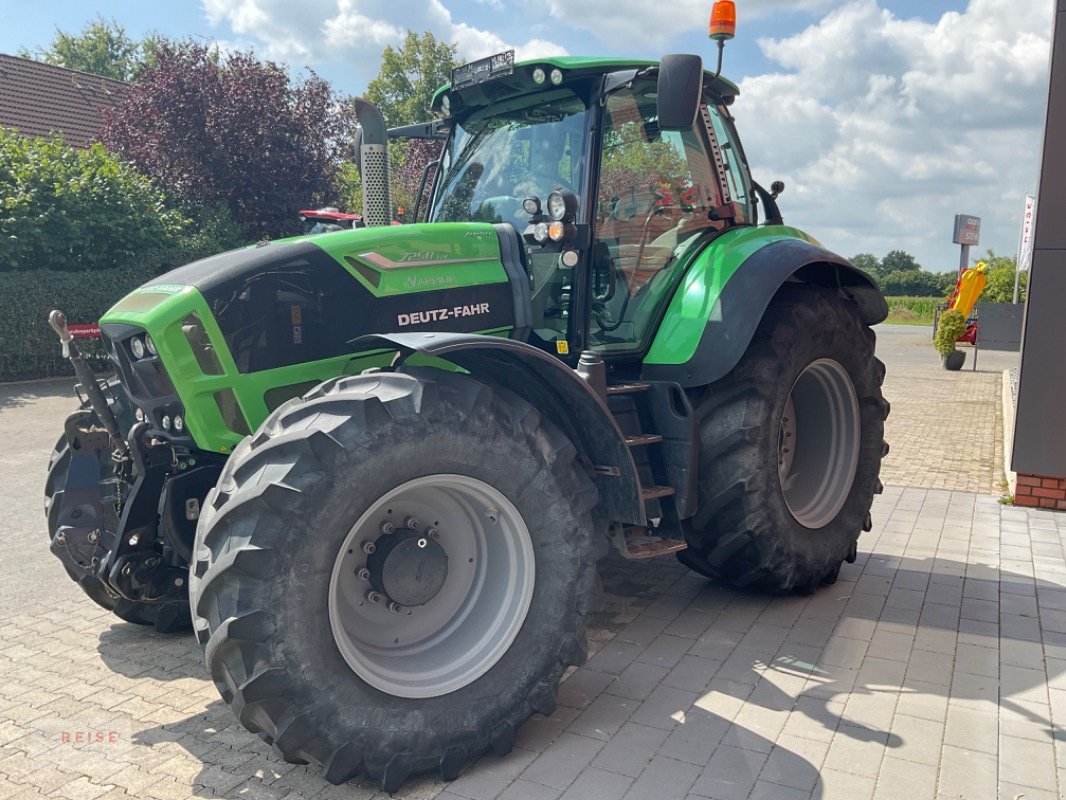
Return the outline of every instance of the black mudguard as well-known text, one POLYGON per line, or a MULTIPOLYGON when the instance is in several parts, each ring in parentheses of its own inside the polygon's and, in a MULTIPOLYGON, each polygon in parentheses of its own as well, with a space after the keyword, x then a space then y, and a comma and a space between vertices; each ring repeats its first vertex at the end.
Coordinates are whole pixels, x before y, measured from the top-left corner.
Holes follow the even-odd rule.
POLYGON ((687 388, 705 386, 722 378, 734 368, 745 352, 772 299, 785 284, 794 283, 822 286, 837 290, 855 304, 864 322, 869 326, 883 321, 888 315, 887 303, 873 278, 838 255, 799 239, 790 239, 771 243, 751 256, 726 284, 706 326, 695 354, 687 363, 678 365, 645 364, 642 377, 648 381, 674 381, 687 388))
POLYGON ((577 373, 555 358, 528 344, 493 336, 451 333, 372 334, 355 340, 353 344, 357 349, 384 348, 399 351, 404 358, 414 353, 451 362, 465 370, 481 382, 506 389, 525 399, 568 436, 585 460, 592 466, 599 495, 597 515, 605 519, 642 527, 647 521, 636 468, 623 434, 604 402, 577 373))

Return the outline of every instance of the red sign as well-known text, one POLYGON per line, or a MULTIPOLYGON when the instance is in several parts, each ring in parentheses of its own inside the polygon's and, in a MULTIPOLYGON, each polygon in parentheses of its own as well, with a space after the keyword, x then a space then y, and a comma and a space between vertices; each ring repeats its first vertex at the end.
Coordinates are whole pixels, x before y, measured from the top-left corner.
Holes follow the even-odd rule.
POLYGON ((74 339, 91 339, 100 338, 101 332, 100 328, 98 324, 69 324, 68 329, 74 339))

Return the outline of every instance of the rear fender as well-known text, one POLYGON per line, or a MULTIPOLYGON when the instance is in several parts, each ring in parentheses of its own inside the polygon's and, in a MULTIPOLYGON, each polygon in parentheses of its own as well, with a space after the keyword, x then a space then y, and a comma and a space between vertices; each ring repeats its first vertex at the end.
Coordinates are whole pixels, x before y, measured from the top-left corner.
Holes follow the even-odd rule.
POLYGON ((831 288, 855 304, 864 322, 870 326, 887 318, 887 305, 875 281, 845 259, 822 248, 799 231, 782 227, 749 229, 739 232, 734 241, 717 240, 689 271, 675 295, 643 365, 643 379, 650 381, 674 381, 687 388, 707 385, 727 375, 741 359, 774 296, 786 284, 805 284, 831 288))
POLYGON ((497 337, 473 334, 431 333, 405 334, 379 334, 361 337, 352 343, 358 348, 397 350, 404 359, 413 354, 445 360, 465 370, 478 380, 491 386, 501 387, 523 398, 567 435, 592 470, 599 497, 596 513, 603 519, 642 527, 647 521, 636 468, 623 434, 605 404, 580 376, 561 362, 531 345, 497 337))

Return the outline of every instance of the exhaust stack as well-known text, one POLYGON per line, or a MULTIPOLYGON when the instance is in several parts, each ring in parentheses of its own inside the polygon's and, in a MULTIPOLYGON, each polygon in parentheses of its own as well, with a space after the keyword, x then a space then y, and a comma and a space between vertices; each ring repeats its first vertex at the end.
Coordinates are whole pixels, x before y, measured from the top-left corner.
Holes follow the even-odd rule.
POLYGON ((389 167, 386 125, 379 109, 373 104, 361 98, 355 98, 354 105, 359 126, 356 143, 356 157, 359 165, 363 196, 363 218, 366 227, 390 225, 392 221, 392 203, 389 176, 389 167))

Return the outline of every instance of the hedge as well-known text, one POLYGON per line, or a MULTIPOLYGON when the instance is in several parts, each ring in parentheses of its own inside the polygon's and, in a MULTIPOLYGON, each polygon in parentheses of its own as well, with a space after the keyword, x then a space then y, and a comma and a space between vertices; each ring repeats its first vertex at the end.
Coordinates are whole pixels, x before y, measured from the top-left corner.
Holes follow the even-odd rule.
MULTIPOLYGON (((117 269, 76 272, 47 271, 17 272, 0 272, 0 381, 17 380, 73 374, 69 364, 63 359, 58 339, 47 323, 48 312, 56 308, 65 312, 70 323, 95 323, 104 312, 127 293, 150 278, 143 270, 117 269)), ((80 340, 84 351, 97 369, 107 368, 107 360, 99 341, 80 340)))

